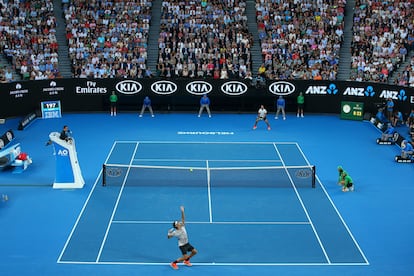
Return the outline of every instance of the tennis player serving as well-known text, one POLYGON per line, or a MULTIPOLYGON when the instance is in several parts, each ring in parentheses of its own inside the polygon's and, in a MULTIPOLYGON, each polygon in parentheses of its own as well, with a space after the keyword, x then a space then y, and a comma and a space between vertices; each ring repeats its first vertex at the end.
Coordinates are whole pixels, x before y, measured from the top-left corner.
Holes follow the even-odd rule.
POLYGON ((255 123, 253 127, 253 129, 256 129, 257 127, 257 123, 260 121, 264 121, 266 123, 267 127, 268 130, 272 129, 271 128, 269 123, 267 119, 267 111, 264 107, 264 105, 261 105, 260 109, 258 110, 258 114, 255 123))
POLYGON ((188 238, 187 232, 185 226, 185 217, 184 206, 180 206, 181 214, 181 221, 173 221, 173 228, 169 229, 167 237, 169 239, 173 237, 177 237, 178 241, 178 245, 181 252, 182 256, 171 263, 170 266, 177 271, 178 267, 177 263, 183 262, 187 266, 193 266, 190 262, 190 258, 197 254, 197 250, 189 243, 188 238), (191 254, 187 255, 188 252, 191 252, 191 254))

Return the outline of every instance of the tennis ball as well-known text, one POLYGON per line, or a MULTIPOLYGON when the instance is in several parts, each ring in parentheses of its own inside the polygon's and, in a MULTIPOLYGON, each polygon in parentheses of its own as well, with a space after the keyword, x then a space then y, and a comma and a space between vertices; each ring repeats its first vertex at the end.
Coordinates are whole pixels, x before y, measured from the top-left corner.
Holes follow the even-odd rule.
POLYGON ((194 169, 190 168, 190 172, 193 172, 193 170, 194 169))

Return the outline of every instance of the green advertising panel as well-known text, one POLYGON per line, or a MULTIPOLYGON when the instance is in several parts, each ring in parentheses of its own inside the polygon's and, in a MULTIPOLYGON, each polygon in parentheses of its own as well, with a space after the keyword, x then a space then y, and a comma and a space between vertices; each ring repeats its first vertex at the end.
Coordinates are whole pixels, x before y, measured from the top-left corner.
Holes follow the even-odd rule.
POLYGON ((341 103, 341 119, 356 120, 363 120, 364 108, 364 104, 360 102, 350 102, 344 101, 342 102, 341 103))

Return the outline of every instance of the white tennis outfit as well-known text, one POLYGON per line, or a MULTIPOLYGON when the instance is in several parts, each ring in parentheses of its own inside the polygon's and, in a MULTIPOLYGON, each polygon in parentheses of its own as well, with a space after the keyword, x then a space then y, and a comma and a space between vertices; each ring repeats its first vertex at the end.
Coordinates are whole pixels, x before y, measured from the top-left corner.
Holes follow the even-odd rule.
POLYGON ((258 114, 260 118, 265 118, 267 114, 267 110, 265 108, 261 108, 258 110, 258 114))
POLYGON ((182 246, 188 243, 188 237, 187 232, 184 226, 183 226, 179 229, 175 229, 177 230, 173 231, 172 235, 178 239, 178 246, 182 246))

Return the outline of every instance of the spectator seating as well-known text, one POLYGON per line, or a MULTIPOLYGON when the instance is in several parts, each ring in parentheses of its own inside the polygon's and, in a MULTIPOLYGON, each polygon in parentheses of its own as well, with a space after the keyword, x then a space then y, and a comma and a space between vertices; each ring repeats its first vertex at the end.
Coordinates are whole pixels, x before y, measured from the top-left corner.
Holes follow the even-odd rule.
MULTIPOLYGON (((116 0, 97 1, 75 0, 63 0, 62 4, 66 26, 66 34, 74 77, 104 78, 109 77, 134 78, 151 77, 152 73, 147 66, 147 44, 152 14, 160 15, 160 32, 158 40, 158 60, 156 76, 168 77, 200 77, 221 79, 232 78, 243 78, 254 79, 258 74, 267 79, 302 79, 333 80, 337 78, 339 52, 342 46, 346 0, 333 0, 329 1, 313 0, 304 1, 294 0, 256 0, 256 16, 263 62, 257 72, 251 72, 253 39, 247 28, 246 0, 163 0, 160 11, 153 11, 151 0, 120 1, 116 0)), ((389 82, 391 74, 405 62, 405 67, 394 76, 394 84, 404 86, 414 86, 414 57, 406 66, 410 51, 414 51, 414 17, 412 1, 406 0, 384 2, 379 0, 356 0, 353 18, 351 52, 351 80, 382 82, 389 82)), ((59 60, 56 36, 56 20, 52 0, 34 0, 0 1, 0 51, 8 60, 13 69, 25 79, 37 80, 61 77, 57 66, 59 60)), ((0 82, 14 81, 9 68, 0 68, 0 82)))
POLYGON ((244 0, 213 0, 209 1, 201 0, 174 0, 162 2, 160 35, 158 40, 159 46, 159 52, 157 70, 157 75, 165 77, 206 77, 219 79, 234 78, 244 78, 250 75, 251 65, 251 55, 250 50, 252 43, 252 38, 248 31, 245 13, 246 4, 244 0))
POLYGON ((351 67, 353 71, 350 79, 360 81, 388 82, 390 76, 400 65, 405 59, 410 48, 409 43, 409 37, 413 37, 413 23, 414 17, 412 1, 392 1, 368 0, 357 0, 354 11, 353 24, 353 36, 351 48, 352 58, 351 67))
POLYGON ((83 78, 89 77, 96 78, 120 77, 123 78, 136 78, 143 77, 146 71, 148 31, 150 27, 152 0, 124 1, 109 0, 100 1, 73 0, 64 6, 64 12, 69 50, 69 55, 73 64, 73 76, 83 78))
MULTIPOLYGON (((19 1, 3 1, 0 4, 0 43, 2 54, 6 56, 15 69, 17 73, 21 74, 23 79, 39 80, 44 79, 51 79, 59 77, 58 65, 58 56, 57 52, 58 46, 55 34, 56 32, 56 19, 53 12, 53 0, 36 0, 32 1, 24 0, 19 1)), ((5 81, 7 81, 7 73, 4 74, 5 81)))
POLYGON ((268 79, 313 79, 336 80, 339 58, 339 52, 343 38, 345 0, 321 1, 316 0, 306 1, 289 0, 285 1, 275 0, 256 0, 257 21, 265 70, 262 74, 268 79))

